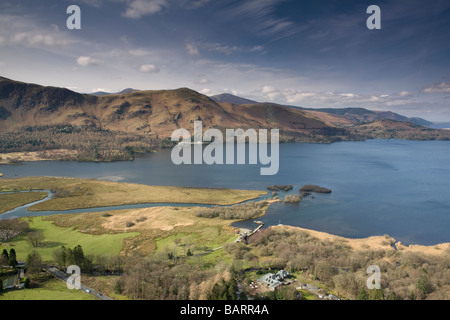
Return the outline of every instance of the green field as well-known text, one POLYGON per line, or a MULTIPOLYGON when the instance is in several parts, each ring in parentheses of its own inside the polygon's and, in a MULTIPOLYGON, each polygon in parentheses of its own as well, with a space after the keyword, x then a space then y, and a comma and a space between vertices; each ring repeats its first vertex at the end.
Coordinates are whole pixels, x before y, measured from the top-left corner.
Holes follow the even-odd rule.
POLYGON ((69 290, 65 282, 61 280, 57 279, 53 279, 42 284, 39 287, 35 288, 17 290, 13 290, 4 292, 0 295, 0 300, 98 300, 93 296, 80 290, 69 290))
POLYGON ((32 218, 27 218, 29 225, 32 230, 42 230, 45 237, 44 241, 40 247, 34 248, 27 240, 25 235, 20 236, 15 238, 9 242, 0 245, 0 250, 14 248, 17 254, 18 260, 25 261, 26 257, 32 250, 36 249, 41 256, 43 260, 49 262, 53 260, 53 251, 62 246, 73 248, 77 245, 81 245, 86 255, 93 254, 91 255, 105 254, 113 256, 119 254, 123 246, 123 239, 135 236, 139 233, 134 232, 114 234, 92 235, 80 232, 71 227, 58 227, 51 221, 46 221, 44 217, 34 217, 32 218))
MULTIPOLYGON (((187 263, 196 270, 207 270, 221 263, 232 264, 232 258, 224 249, 208 252, 235 240, 234 228, 230 225, 237 220, 226 220, 218 218, 208 218, 196 216, 201 207, 153 207, 140 209, 112 210, 101 212, 29 217, 20 218, 29 224, 29 230, 0 245, 0 251, 15 248, 18 261, 25 261, 28 255, 35 249, 40 255, 44 263, 55 264, 54 251, 62 246, 70 249, 80 244, 85 255, 127 256, 137 254, 143 257, 160 254, 167 259, 168 252, 175 253, 176 260, 168 260, 167 264, 187 263), (38 247, 34 247, 27 239, 27 234, 34 231, 42 231, 44 239, 38 247), (193 255, 187 256, 188 248, 193 255)), ((34 206, 34 210, 56 210, 153 202, 175 202, 217 204, 235 204, 264 195, 267 191, 171 187, 161 187, 72 178, 33 177, 27 178, 0 180, 0 191, 51 190, 55 192, 55 198, 34 206)), ((34 288, 17 291, 6 292, 0 299, 24 300, 96 299, 86 293, 67 289, 63 281, 52 280, 39 284, 32 281, 34 288)), ((116 294, 114 290, 118 278, 89 276, 86 284, 119 299, 128 297, 116 294)), ((37 196, 45 197, 47 193, 31 192, 23 192, 19 198, 16 193, 11 196, 9 208, 25 203, 25 196, 32 196, 36 199, 27 199, 26 203, 38 200, 37 196)))

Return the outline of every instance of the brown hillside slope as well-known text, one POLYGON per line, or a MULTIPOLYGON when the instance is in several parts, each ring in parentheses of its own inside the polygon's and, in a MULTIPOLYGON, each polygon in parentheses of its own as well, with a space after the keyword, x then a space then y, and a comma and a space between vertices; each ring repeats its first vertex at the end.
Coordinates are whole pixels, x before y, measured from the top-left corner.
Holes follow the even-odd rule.
POLYGON ((301 141, 320 141, 327 142, 339 140, 348 133, 343 129, 338 129, 302 111, 274 104, 233 105, 228 103, 219 103, 195 91, 185 88, 173 90, 139 91, 123 94, 100 96, 81 94, 63 88, 47 87, 0 78, 0 132, 8 132, 28 126, 67 124, 99 128, 114 131, 122 131, 140 134, 155 134, 162 139, 169 138, 176 128, 185 128, 193 132, 193 121, 202 120, 204 129, 213 128, 223 129, 228 128, 280 129, 282 140, 301 141))
POLYGON ((420 140, 450 140, 450 132, 445 130, 438 130, 424 127, 410 123, 408 123, 385 119, 385 120, 376 121, 368 124, 364 124, 353 126, 350 130, 354 132, 354 134, 362 135, 368 138, 397 139, 420 140))

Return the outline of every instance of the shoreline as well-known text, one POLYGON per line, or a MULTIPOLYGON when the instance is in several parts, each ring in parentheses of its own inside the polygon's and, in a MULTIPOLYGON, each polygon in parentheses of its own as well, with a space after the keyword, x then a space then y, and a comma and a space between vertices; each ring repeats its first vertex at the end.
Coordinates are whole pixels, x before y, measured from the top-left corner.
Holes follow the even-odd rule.
MULTIPOLYGON (((397 250, 415 252, 437 255, 450 250, 450 242, 431 245, 412 244, 406 245, 388 235, 379 236, 371 236, 364 238, 349 238, 324 232, 295 226, 285 225, 267 225, 267 227, 276 228, 283 228, 286 230, 298 230, 306 232, 312 236, 324 240, 343 241, 355 250, 362 250, 366 248, 378 249, 397 250)), ((83 181, 93 183, 97 182, 101 184, 112 185, 116 186, 125 184, 124 188, 128 186, 130 188, 138 188, 142 185, 118 182, 109 182, 92 179, 67 178, 59 177, 53 177, 51 178, 61 182, 65 181, 78 182, 74 185, 70 184, 69 190, 83 181)), ((184 193, 188 191, 206 191, 211 192, 230 191, 226 189, 178 187, 160 187, 165 190, 180 190, 184 193)), ((73 208, 67 209, 51 210, 62 214, 64 210, 82 209, 104 207, 119 206, 123 204, 107 204, 90 206, 86 202, 84 208, 73 208)), ((26 190, 30 191, 30 188, 35 184, 31 181, 41 178, 50 179, 45 177, 34 177, 30 178, 20 178, 3 180, 6 182, 19 181, 28 181, 26 190)), ((131 203, 126 201, 125 205, 140 203, 164 203, 161 198, 159 201, 147 199, 143 202, 139 201, 131 203)), ((269 199, 264 200, 269 203, 266 209, 260 217, 265 215, 268 207, 273 203, 281 201, 278 199, 269 199)), ((158 186, 146 186, 147 191, 160 191, 158 186)), ((251 197, 247 194, 247 200, 240 199, 239 203, 258 199, 251 197)), ((265 191, 245 190, 250 193, 267 194, 265 191)), ((188 201, 177 203, 180 204, 185 203, 194 206, 200 202, 195 203, 188 201)), ((236 204, 236 199, 230 203, 221 205, 229 205, 236 204)), ((232 222, 229 227, 236 228, 232 222)), ((176 203, 172 202, 169 203, 174 203, 176 208, 176 203)), ((38 189, 43 190, 43 188, 38 189)), ((125 190, 120 191, 125 192, 125 190)))
MULTIPOLYGON (((132 161, 135 159, 89 160, 84 159, 80 160, 75 159, 78 154, 78 150, 64 149, 47 149, 49 150, 31 151, 23 151, 4 153, 0 153, 0 165, 17 165, 28 162, 49 161, 65 161, 82 162, 105 163, 120 161, 132 161)), ((363 142, 375 140, 389 140, 414 141, 419 142, 436 141, 449 142, 450 138, 442 140, 434 139, 427 139, 389 138, 379 138, 367 137, 364 139, 344 139, 337 141, 280 141, 280 144, 333 144, 343 142, 363 142)), ((166 149, 161 147, 160 149, 147 152, 137 152, 136 155, 144 155, 148 153, 154 153, 166 149)), ((443 129, 435 129, 449 132, 450 128, 445 128, 443 129)))
POLYGON ((275 225, 270 227, 288 231, 291 230, 302 231, 312 236, 321 240, 337 241, 341 241, 350 246, 354 250, 378 249, 407 252, 420 253, 430 255, 435 255, 439 256, 450 250, 450 242, 442 243, 434 245, 425 245, 415 244, 405 245, 398 241, 388 235, 380 236, 372 236, 364 238, 349 238, 331 234, 329 233, 300 227, 285 225, 275 225))

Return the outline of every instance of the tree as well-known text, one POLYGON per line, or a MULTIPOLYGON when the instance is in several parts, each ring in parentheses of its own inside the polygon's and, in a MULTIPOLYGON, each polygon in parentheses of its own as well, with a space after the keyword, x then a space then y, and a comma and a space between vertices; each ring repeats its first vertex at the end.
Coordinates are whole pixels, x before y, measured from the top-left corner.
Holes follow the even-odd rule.
POLYGON ((66 259, 67 265, 71 265, 74 264, 73 250, 71 248, 67 248, 66 251, 66 259))
POLYGON ((41 229, 36 231, 30 232, 27 234, 27 238, 33 247, 39 247, 44 239, 45 239, 45 237, 41 229))
POLYGON ((14 218, 16 219, 8 219, 0 220, 0 241, 7 241, 16 236, 21 234, 27 230, 29 226, 27 222, 14 218))
POLYGON ((40 272, 42 268, 42 259, 39 253, 35 250, 34 250, 27 256, 26 260, 26 264, 27 272, 31 274, 36 274, 40 272))
POLYGON ((77 245, 72 251, 73 258, 73 262, 72 264, 82 267, 85 263, 86 261, 83 250, 81 246, 82 245, 77 245))
POLYGON ((8 253, 6 249, 4 249, 1 256, 0 257, 0 262, 1 274, 3 274, 3 266, 9 265, 9 257, 8 253))
POLYGON ((9 254, 9 265, 15 268, 16 267, 18 263, 16 259, 16 253, 15 249, 11 248, 9 254))
POLYGON ((120 280, 117 280, 114 287, 114 293, 118 294, 122 294, 123 290, 121 285, 120 280))
POLYGON ((384 293, 382 289, 373 289, 369 290, 369 300, 384 300, 384 293))
POLYGON ((67 264, 67 254, 65 246, 61 246, 63 247, 57 249, 53 252, 53 256, 55 260, 55 261, 61 268, 65 268, 67 264))
POLYGON ((9 260, 9 255, 6 249, 3 249, 2 256, 0 257, 6 259, 7 263, 9 260))
POLYGON ((425 296, 431 292, 431 287, 430 282, 428 277, 428 273, 423 267, 420 272, 420 275, 417 281, 416 286, 416 287, 423 296, 425 296))
POLYGON ((208 297, 209 300, 236 300, 236 296, 237 286, 236 282, 234 278, 227 282, 223 279, 222 278, 219 282, 215 283, 208 297))
POLYGON ((361 289, 358 295, 358 300, 368 300, 368 296, 367 292, 364 287, 361 287, 361 289))

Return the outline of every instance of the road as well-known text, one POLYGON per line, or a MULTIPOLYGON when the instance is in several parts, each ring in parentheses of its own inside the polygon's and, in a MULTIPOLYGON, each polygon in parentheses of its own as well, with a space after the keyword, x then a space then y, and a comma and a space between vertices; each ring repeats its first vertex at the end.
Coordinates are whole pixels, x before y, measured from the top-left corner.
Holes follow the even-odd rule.
MULTIPOLYGON (((44 267, 43 269, 58 278, 66 282, 69 277, 69 275, 65 273, 54 267, 44 267)), ((113 300, 113 299, 98 292, 93 289, 86 286, 81 283, 80 291, 81 290, 82 290, 94 296, 99 299, 104 300, 113 300)))

